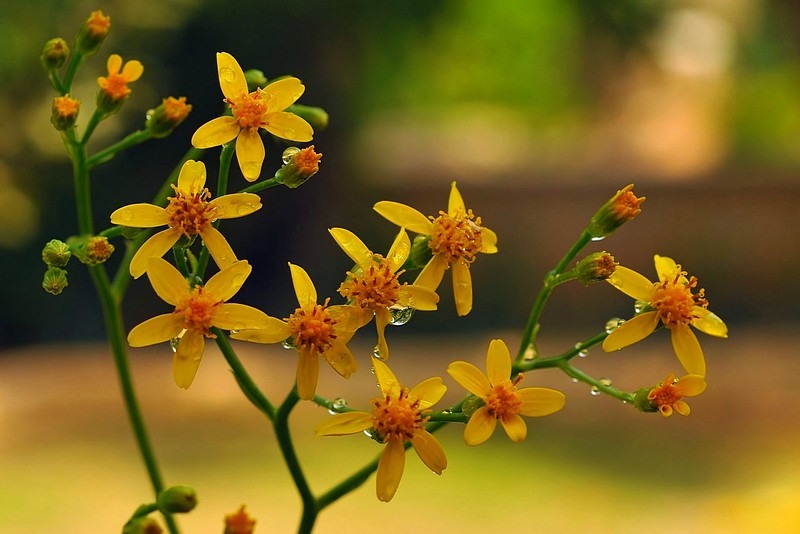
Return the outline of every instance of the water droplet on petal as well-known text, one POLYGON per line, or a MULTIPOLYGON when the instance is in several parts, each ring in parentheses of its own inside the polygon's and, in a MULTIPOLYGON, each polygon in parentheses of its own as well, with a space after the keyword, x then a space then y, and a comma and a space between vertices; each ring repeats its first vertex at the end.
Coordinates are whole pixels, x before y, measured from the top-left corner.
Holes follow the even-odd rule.
POLYGON ((238 274, 233 277, 232 282, 234 285, 239 286, 243 285, 244 282, 246 278, 247 277, 243 274, 238 274))
POLYGON ((294 339, 290 337, 283 341, 282 344, 283 347, 288 350, 295 349, 297 349, 297 347, 294 343, 294 339))
POLYGON ((234 326, 233 330, 231 331, 238 331, 243 330, 247 327, 246 326, 245 324, 241 322, 237 322, 234 326))
POLYGON ((258 162, 254 162, 246 162, 241 165, 241 169, 243 174, 248 177, 253 176, 259 176, 261 166, 258 162))
POLYGON ((120 214, 120 217, 125 221, 130 221, 133 217, 133 210, 130 208, 124 208, 120 214))
POLYGON ((242 216, 247 215, 255 211, 254 208, 255 204, 248 202, 244 203, 237 206, 237 210, 238 214, 242 216))
POLYGON ((415 310, 411 307, 407 307, 398 305, 394 305, 389 308, 390 316, 390 324, 396 326, 404 325, 409 322, 413 315, 415 310))
POLYGON ((301 151, 298 147, 289 147, 282 153, 282 160, 284 164, 287 164, 292 160, 293 156, 301 151))
POLYGON ((288 128, 283 131, 283 137, 287 139, 292 139, 295 135, 296 134, 295 130, 291 128, 288 128))
POLYGON ((236 78, 236 72, 233 68, 229 66, 225 66, 220 69, 219 74, 222 79, 227 83, 232 83, 236 78))
POLYGON ((180 337, 175 337, 170 340, 170 346, 173 352, 173 353, 177 352, 177 348, 180 341, 180 337))
POLYGON ((385 360, 385 356, 381 351, 379 345, 376 345, 373 349, 373 353, 374 357, 380 360, 385 360))
POLYGON ((625 323, 624 319, 617 318, 613 318, 608 320, 605 326, 605 331, 609 334, 615 330, 620 326, 625 323))
POLYGON ((634 306, 634 310, 636 314, 641 313, 649 306, 648 302, 636 300, 634 306))

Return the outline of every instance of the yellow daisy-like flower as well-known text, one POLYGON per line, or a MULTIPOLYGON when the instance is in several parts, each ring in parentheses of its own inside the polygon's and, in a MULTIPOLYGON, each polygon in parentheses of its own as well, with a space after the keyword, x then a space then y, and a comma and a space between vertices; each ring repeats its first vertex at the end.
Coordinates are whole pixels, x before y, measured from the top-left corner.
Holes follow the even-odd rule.
POLYGON ((212 224, 217 219, 237 218, 253 213, 262 207, 259 196, 251 193, 237 193, 225 195, 209 201, 210 193, 205 187, 206 169, 202 162, 188 160, 181 169, 176 186, 172 186, 176 195, 168 198, 169 203, 166 208, 146 203, 132 204, 115 210, 111 215, 111 223, 137 228, 150 228, 165 225, 169 228, 153 235, 137 251, 130 264, 130 273, 135 279, 145 273, 148 260, 153 257, 161 257, 175 245, 182 236, 192 240, 198 234, 221 270, 238 261, 235 254, 225 238, 212 224))
POLYGON ((291 339, 291 344, 297 348, 299 355, 296 379, 298 394, 303 400, 313 400, 319 376, 319 362, 318 355, 323 357, 339 375, 348 378, 357 370, 357 363, 346 344, 352 337, 357 329, 364 325, 369 319, 358 307, 345 305, 328 306, 329 298, 322 304, 317 304, 317 292, 307 272, 299 266, 290 263, 289 266, 299 306, 285 321, 270 317, 267 326, 256 330, 240 329, 231 333, 231 338, 266 344, 275 343, 291 339))
POLYGON ((565 396, 562 392, 547 388, 536 387, 517 389, 523 377, 521 373, 512 381, 510 377, 512 370, 512 359, 507 345, 501 340, 495 339, 490 342, 487 354, 487 375, 472 364, 464 361, 451 362, 446 371, 464 388, 481 399, 484 404, 472 414, 465 428, 464 439, 468 445, 477 445, 484 442, 493 434, 498 418, 511 441, 522 442, 527 436, 527 425, 521 416, 534 417, 549 415, 561 409, 565 403, 565 396))
POLYGON ((706 367, 703 352, 697 339, 690 326, 710 335, 723 338, 727 337, 727 327, 721 319, 707 309, 708 304, 703 289, 693 293, 697 285, 696 277, 687 278, 687 273, 671 258, 655 255, 654 259, 659 282, 652 282, 639 273, 619 265, 607 281, 624 293, 645 304, 644 310, 611 332, 602 344, 605 351, 614 351, 640 341, 653 332, 660 321, 670 330, 674 351, 687 373, 705 377, 706 367))
POLYGON ((682 397, 696 396, 702 393, 706 387, 706 383, 703 377, 699 375, 691 374, 686 375, 677 380, 673 374, 669 374, 665 381, 652 389, 648 394, 647 398, 651 403, 657 407, 659 411, 663 416, 668 417, 672 415, 673 411, 685 416, 690 415, 690 408, 686 402, 682 400, 682 397))
POLYGON ((338 414, 317 426, 316 436, 337 436, 360 433, 367 430, 386 445, 378 464, 376 480, 376 492, 379 500, 389 502, 395 494, 403 474, 405 459, 404 443, 409 440, 417 454, 426 466, 437 474, 441 474, 448 464, 444 450, 438 440, 423 427, 429 418, 426 413, 431 406, 440 400, 447 390, 440 377, 430 378, 409 389, 402 386, 387 365, 381 361, 373 358, 373 365, 382 395, 372 400, 373 409, 371 413, 356 411, 338 414))
POLYGON ((406 313, 409 309, 429 311, 436 310, 439 297, 434 291, 419 285, 410 285, 399 282, 399 277, 404 271, 398 271, 408 256, 411 248, 408 236, 402 227, 386 256, 374 253, 351 231, 341 228, 331 228, 329 232, 345 253, 356 263, 357 267, 340 286, 339 293, 359 307, 374 313, 376 320, 378 339, 375 355, 382 359, 388 359, 389 351, 385 336, 385 328, 392 320, 392 313, 406 313))
POLYGON ((137 60, 133 60, 126 62, 123 67, 123 58, 117 54, 112 54, 107 61, 108 76, 104 77, 98 77, 97 81, 100 87, 102 92, 110 103, 117 102, 129 96, 132 90, 126 85, 139 79, 143 73, 144 69, 142 63, 137 60))
POLYGON ((175 307, 174 312, 153 317, 134 327, 128 335, 128 343, 134 347, 147 346, 179 338, 175 351, 173 362, 174 380, 179 387, 186 389, 191 385, 200 363, 204 349, 204 339, 216 337, 209 329, 213 327, 230 330, 266 328, 269 318, 264 312, 246 305, 226 302, 237 293, 252 270, 247 261, 239 261, 220 271, 209 279, 204 286, 197 285, 192 288, 178 270, 162 258, 151 258, 147 265, 147 275, 158 296, 175 307))
POLYGON ((452 266, 453 273, 453 287, 457 312, 461 316, 467 315, 472 309, 472 284, 469 268, 479 252, 490 254, 497 252, 497 236, 493 231, 481 225, 481 218, 474 215, 471 209, 467 211, 462 197, 456 186, 456 182, 452 182, 447 212, 440 211, 438 217, 427 217, 415 209, 400 203, 388 201, 382 201, 375 204, 374 209, 386 219, 413 232, 430 236, 428 245, 434 255, 418 276, 414 284, 436 290, 441 282, 445 271, 452 266))
POLYGON ((249 92, 243 70, 234 57, 227 53, 221 52, 216 55, 220 86, 224 96, 232 111, 232 116, 224 116, 213 119, 200 127, 192 137, 192 144, 197 148, 208 148, 221 145, 236 139, 236 155, 243 175, 249 181, 254 181, 259 177, 265 156, 265 148, 258 132, 260 127, 279 138, 301 142, 310 141, 313 137, 313 129, 310 124, 300 117, 284 110, 298 99, 304 92, 304 87, 299 79, 292 77, 283 78, 253 92, 249 92))

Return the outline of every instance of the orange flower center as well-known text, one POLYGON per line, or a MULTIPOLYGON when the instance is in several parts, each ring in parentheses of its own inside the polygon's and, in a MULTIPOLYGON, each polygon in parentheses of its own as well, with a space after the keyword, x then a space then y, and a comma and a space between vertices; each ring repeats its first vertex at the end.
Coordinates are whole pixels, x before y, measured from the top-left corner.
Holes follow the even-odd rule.
POLYGON ((201 191, 188 194, 180 190, 173 184, 172 186, 176 196, 168 198, 169 203, 166 208, 169 218, 168 226, 178 231, 188 238, 193 237, 209 227, 215 219, 216 208, 210 205, 207 200, 212 196, 206 187, 201 191))
POLYGON ((267 109, 267 99, 264 98, 265 93, 260 89, 233 99, 226 99, 231 108, 233 116, 237 121, 241 128, 257 129, 265 124, 265 117, 267 109))
POLYGON ((164 113, 167 119, 176 123, 183 121, 187 116, 193 107, 186 103, 186 97, 175 98, 173 97, 169 97, 163 100, 164 108, 164 113))
POLYGON ((60 117, 65 119, 70 118, 75 118, 79 112, 80 102, 79 100, 72 98, 67 95, 65 96, 54 97, 54 108, 56 112, 60 117))
POLYGON ((522 402, 519 397, 516 386, 522 379, 523 375, 519 374, 514 381, 508 380, 492 387, 487 396, 485 403, 488 409, 489 414, 497 418, 501 418, 507 414, 515 414, 519 412, 522 402))
POLYGON ((326 351, 337 337, 335 332, 336 322, 330 315, 327 310, 329 299, 322 305, 316 304, 307 308, 298 308, 286 320, 291 330, 295 345, 299 348, 309 348, 319 353, 326 351))
POLYGON ((481 224, 481 217, 475 217, 471 209, 466 214, 460 213, 455 216, 451 216, 442 211, 439 212, 439 217, 433 219, 433 229, 429 243, 429 248, 436 254, 443 255, 449 264, 462 260, 471 264, 482 247, 481 224))
POLYGON ((131 89, 127 85, 128 80, 119 73, 109 73, 108 77, 100 77, 98 80, 100 87, 110 100, 117 101, 127 97, 131 93, 131 89))
POLYGON ((618 221, 630 221, 641 213, 641 205, 644 201, 646 197, 636 197, 632 190, 633 186, 629 185, 618 193, 613 200, 611 209, 618 221))
POLYGON ((215 337, 210 331, 213 319, 217 310, 224 302, 205 292, 203 286, 196 286, 189 294, 180 300, 173 313, 182 315, 184 323, 184 327, 189 330, 199 331, 207 337, 215 337))
POLYGON ((311 176, 317 173, 319 169, 319 162, 322 156, 322 154, 314 152, 314 146, 312 145, 301 150, 293 158, 294 163, 297 167, 298 171, 302 174, 311 176))
POLYGON ((370 308, 389 307, 398 303, 400 290, 402 286, 397 279, 402 272, 393 273, 388 263, 382 255, 374 254, 368 270, 364 272, 348 272, 348 279, 343 282, 338 291, 344 298, 351 299, 363 308, 370 308))
POLYGON ((92 12, 86 22, 86 25, 90 34, 94 37, 103 36, 107 34, 111 23, 110 16, 104 16, 102 10, 98 10, 92 12))
POLYGON ((663 412, 662 407, 671 407, 682 398, 682 396, 676 387, 677 381, 674 377, 674 375, 670 375, 664 383, 659 386, 652 389, 648 394, 647 398, 658 407, 659 410, 663 412))
POLYGON ((691 277, 684 283, 686 272, 679 267, 672 279, 668 279, 656 285, 654 295, 651 304, 656 308, 659 317, 666 327, 670 327, 682 324, 686 325, 691 324, 694 318, 694 306, 706 308, 708 303, 704 295, 704 289, 700 289, 695 295, 691 292, 697 285, 697 277, 691 277))
POLYGON ((385 442, 391 439, 402 439, 403 441, 412 439, 416 432, 422 429, 428 418, 422 416, 418 400, 410 401, 408 388, 402 388, 398 397, 387 395, 383 398, 377 398, 372 401, 374 408, 372 413, 373 421, 373 428, 378 432, 385 442))

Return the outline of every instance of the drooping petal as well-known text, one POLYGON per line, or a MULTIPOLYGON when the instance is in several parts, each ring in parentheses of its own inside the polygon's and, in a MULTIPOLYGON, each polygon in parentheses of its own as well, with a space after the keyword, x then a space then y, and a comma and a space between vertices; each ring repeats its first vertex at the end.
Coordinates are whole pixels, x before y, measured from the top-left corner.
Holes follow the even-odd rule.
POLYGON ((445 452, 439 441, 431 434, 423 429, 415 433, 411 440, 414 450, 425 465, 439 476, 447 466, 447 460, 445 452))
POLYGON ((280 138, 293 141, 302 142, 312 141, 314 132, 311 125, 304 119, 292 113, 280 111, 280 112, 269 113, 266 117, 263 127, 270 133, 280 138))
POLYGON ((242 217, 255 212, 262 208, 261 199, 258 195, 251 193, 232 193, 214 199, 209 202, 209 206, 215 208, 214 219, 228 219, 242 217))
POLYGON ((169 251, 178 240, 181 234, 175 231, 170 228, 157 233, 148 238, 145 242, 139 249, 131 260, 129 269, 130 273, 133 278, 138 278, 146 271, 149 259, 155 257, 161 257, 169 251))
POLYGON ((195 194, 203 191, 207 177, 205 164, 201 161, 187 160, 181 168, 177 182, 177 188, 182 192, 189 195, 195 194))
POLYGON ((563 392, 548 388, 533 387, 518 389, 517 392, 518 397, 521 403, 519 414, 529 417, 537 417, 549 415, 558 411, 565 405, 565 396, 563 392))
POLYGON ((436 291, 442 280, 445 271, 448 267, 447 259, 441 255, 434 255, 428 263, 419 274, 414 282, 414 285, 426 287, 431 290, 436 291))
POLYGON ((646 312, 635 316, 613 330, 604 341, 602 346, 604 351, 608 352, 621 349, 637 342, 645 338, 653 332, 658 322, 658 313, 654 311, 652 312, 646 312))
POLYGON ((386 256, 386 258, 389 263, 390 269, 393 273, 400 269, 410 254, 411 246, 410 239, 406 233, 405 228, 401 227, 386 256))
POLYGON ((689 415, 691 410, 688 404, 684 401, 679 399, 672 405, 675 411, 682 415, 687 416, 689 415))
POLYGON ((392 499, 396 492, 403 474, 405 459, 405 451, 403 441, 399 439, 389 439, 381 455, 377 469, 376 478, 376 493, 379 500, 383 502, 388 502, 392 499))
POLYGON ((231 332, 230 337, 239 340, 267 344, 276 343, 286 340, 291 334, 291 329, 285 322, 273 317, 268 317, 266 324, 257 329, 246 329, 235 332, 231 332))
POLYGON ((187 330, 179 340, 173 360, 173 374, 176 385, 181 388, 188 389, 192 383, 202 358, 205 343, 203 334, 194 330, 187 330))
POLYGON ((487 353, 487 376, 491 385, 495 386, 500 384, 506 380, 510 379, 512 369, 510 352, 505 342, 499 339, 493 339, 490 343, 487 353))
POLYGON ((449 364, 447 370, 448 374, 457 382, 469 392, 483 399, 485 399, 492 386, 491 385, 486 375, 471 363, 463 361, 456 361, 449 364))
POLYGON ((328 230, 336 242, 345 253, 363 270, 368 269, 372 261, 373 254, 360 238, 359 238, 352 232, 346 229, 336 227, 328 230))
POLYGON ((452 266, 452 271, 453 289, 457 313, 460 316, 465 316, 469 314, 472 308, 473 302, 473 296, 471 276, 468 264, 462 260, 458 260, 452 266))
POLYGON ((231 330, 258 329, 264 327, 267 323, 269 318, 266 313, 253 307, 247 305, 235 303, 223 303, 216 312, 211 325, 226 330, 231 330))
POLYGON ((304 400, 313 400, 316 390, 319 373, 319 361, 317 353, 308 348, 299 348, 298 363, 296 379, 298 395, 304 400))
POLYGON ((252 182, 258 179, 261 173, 261 169, 265 158, 265 148, 262 140, 256 128, 246 128, 241 130, 237 138, 236 145, 236 154, 240 169, 244 177, 248 182, 252 182))
POLYGON ((488 254, 493 254, 498 252, 497 244, 497 236, 495 232, 485 227, 481 227, 482 246, 481 247, 480 252, 488 254))
POLYGON ((156 316, 141 323, 133 328, 127 336, 127 341, 131 347, 141 347, 161 343, 172 339, 178 336, 183 329, 183 322, 181 318, 173 313, 156 316))
POLYGON ((269 84, 262 91, 268 96, 266 113, 271 113, 277 111, 282 111, 292 104, 297 101, 304 92, 305 88, 301 81, 297 78, 293 77, 288 77, 280 79, 269 84))
POLYGON ((341 376, 347 379, 357 370, 357 363, 350 349, 343 343, 337 339, 322 355, 335 371, 341 376))
POLYGON ((143 75, 144 68, 141 62, 137 60, 128 60, 124 65, 120 74, 126 82, 132 82, 137 80, 143 75))
POLYGON ((219 146, 229 142, 238 136, 242 128, 234 117, 228 116, 223 116, 215 118, 199 127, 192 136, 191 142, 194 147, 199 148, 209 148, 219 146))
POLYGON ((379 307, 374 309, 376 327, 378 338, 377 349, 381 359, 386 361, 389 357, 389 349, 385 337, 385 327, 389 324, 391 317, 389 310, 384 307, 379 307))
POLYGON ((677 389, 681 396, 696 396, 702 393, 706 388, 706 382, 702 376, 693 374, 689 374, 680 378, 679 383, 674 387, 677 389))
POLYGON ((125 206, 118 209, 113 212, 110 217, 111 223, 134 228, 148 228, 166 225, 169 223, 169 216, 167 212, 164 208, 152 204, 142 203, 138 203, 125 206))
POLYGON ((527 435, 527 426, 523 418, 516 414, 507 413, 499 420, 509 438, 514 442, 518 443, 519 442, 524 441, 527 435))
POLYGON ((147 276, 153 288, 159 297, 167 303, 176 307, 182 297, 189 294, 189 286, 187 281, 179 271, 168 262, 160 258, 149 258, 147 266, 147 276))
POLYGON ((199 234, 213 259, 219 268, 223 270, 235 264, 238 260, 230 245, 221 232, 212 226, 209 226, 203 230, 199 234))
POLYGON ((728 329, 725 323, 715 314, 702 307, 696 306, 693 310, 693 314, 695 317, 692 322, 692 325, 702 332, 709 335, 722 338, 728 338, 728 329))
POLYGON ((299 304, 303 308, 315 305, 317 302, 317 293, 312 281, 306 271, 300 266, 289 263, 290 271, 296 296, 299 304))
POLYGON ((687 373, 698 375, 704 378, 706 371, 706 367, 703 352, 699 342, 696 336, 687 325, 679 324, 671 329, 671 338, 674 350, 679 360, 687 373))
POLYGON ((433 230, 433 223, 427 217, 417 210, 407 205, 391 201, 380 201, 374 205, 374 210, 389 221, 408 230, 419 234, 430 235, 433 230))
POLYGON ((233 297, 240 289, 252 271, 252 267, 245 259, 234 263, 218 272, 207 281, 204 287, 205 291, 221 301, 226 301, 233 297))
POLYGON ((676 262, 671 258, 665 256, 655 255, 654 260, 656 271, 660 282, 664 282, 666 280, 672 280, 679 271, 676 262))
POLYGON ((426 311, 432 311, 436 310, 439 301, 439 297, 437 293, 429 288, 418 285, 403 285, 399 293, 398 304, 419 310, 426 311))
POLYGON ((243 70, 237 61, 231 54, 224 52, 218 52, 216 55, 217 65, 220 87, 224 96, 228 99, 235 99, 240 97, 248 92, 247 82, 243 70))
POLYGON ((635 271, 620 265, 615 268, 614 272, 606 281, 627 295, 637 300, 650 302, 653 296, 653 292, 654 284, 644 276, 635 271))
POLYGON ((447 388, 443 383, 441 377, 432 377, 421 382, 409 391, 409 398, 413 401, 418 400, 420 409, 424 409, 428 408, 439 401, 443 397, 446 392, 447 388))
POLYGON ((463 199, 456 185, 455 180, 451 184, 451 189, 448 202, 448 216, 454 217, 460 214, 466 214, 466 208, 463 199))
POLYGON ((466 426, 464 432, 464 440, 466 444, 471 446, 478 445, 486 441, 495 431, 497 420, 494 416, 490 415, 487 407, 483 406, 473 413, 466 426))
POLYGON ((401 387, 399 382, 394 374, 388 366, 382 361, 372 357, 372 361, 374 372, 379 384, 382 396, 395 396, 399 395, 401 387))
POLYGON ((324 421, 317 426, 315 432, 316 436, 338 436, 358 433, 372 427, 372 413, 354 411, 356 412, 350 412, 338 414, 324 421))

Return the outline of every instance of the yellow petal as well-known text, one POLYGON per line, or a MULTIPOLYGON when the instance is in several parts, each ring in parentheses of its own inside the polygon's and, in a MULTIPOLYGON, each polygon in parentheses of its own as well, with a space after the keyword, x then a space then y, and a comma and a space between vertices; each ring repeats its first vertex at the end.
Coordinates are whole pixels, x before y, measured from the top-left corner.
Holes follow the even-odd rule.
POLYGON ((289 77, 280 79, 269 84, 263 89, 263 93, 268 96, 266 113, 271 113, 277 111, 282 111, 292 104, 297 101, 304 92, 305 88, 301 81, 297 78, 293 77, 289 77))
POLYGON ((208 280, 204 287, 205 291, 220 301, 227 301, 238 292, 252 271, 252 267, 246 260, 242 260, 235 263, 217 273, 208 280))
POLYGON ((455 180, 451 184, 451 189, 448 202, 448 215, 452 217, 457 215, 466 213, 465 205, 462 197, 456 185, 455 180))
POLYGON ((178 240, 181 234, 171 229, 167 229, 157 233, 146 240, 136 253, 132 259, 129 267, 130 273, 133 278, 139 278, 146 270, 150 258, 156 257, 160 258, 169 251, 178 240))
POLYGON ((688 326, 679 324, 671 329, 671 337, 674 350, 679 360, 687 373, 697 375, 704 377, 706 373, 706 367, 702 350, 699 342, 694 334, 688 326))
POLYGON ((338 436, 359 433, 372 427, 372 414, 365 412, 348 412, 335 415, 317 426, 315 432, 316 436, 338 436))
POLYGON ((122 69, 121 74, 122 78, 127 82, 132 82, 137 80, 143 75, 144 68, 141 62, 137 60, 131 60, 126 62, 122 69))
POLYGON ((167 212, 164 208, 151 204, 143 203, 138 203, 119 208, 112 213, 110 219, 111 223, 134 228, 148 228, 166 225, 169 223, 169 216, 167 212))
POLYGON ((210 254, 219 268, 222 269, 229 267, 238 261, 236 256, 226 239, 216 228, 210 226, 199 232, 201 237, 210 254))
POLYGON ((348 340, 356 330, 367 324, 373 318, 373 310, 368 308, 361 308, 360 306, 348 305, 336 305, 329 306, 326 310, 331 318, 337 323, 336 327, 337 335, 346 332, 350 333, 348 340))
POLYGON ((113 54, 108 57, 107 64, 107 69, 109 74, 115 74, 119 73, 122 66, 123 61, 121 56, 117 54, 113 54))
POLYGON ((435 291, 419 285, 405 285, 400 290, 398 303, 405 306, 424 311, 433 311, 437 309, 437 305, 439 301, 439 296, 435 291))
POLYGON ((268 321, 268 316, 262 311, 247 305, 235 303, 223 303, 216 312, 212 321, 213 326, 226 330, 258 329, 264 327, 268 321))
POLYGON ((219 51, 216 55, 219 80, 221 89, 225 97, 229 99, 235 99, 247 93, 247 82, 243 70, 234 57, 228 53, 219 51))
POLYGON ((498 385, 505 381, 510 379, 512 369, 510 352, 506 344, 501 339, 493 339, 490 343, 487 353, 487 376, 490 383, 494 386, 498 385))
POLYGON ((527 435, 527 426, 524 420, 517 414, 506 413, 500 420, 501 424, 509 438, 514 442, 518 443, 519 442, 524 441, 527 435))
POLYGON ((292 113, 280 111, 280 112, 269 113, 265 118, 265 123, 263 127, 270 133, 280 138, 293 141, 302 142, 312 141, 313 137, 313 129, 309 123, 302 118, 292 113))
POLYGON ((348 347, 337 339, 322 355, 335 371, 341 376, 348 379, 357 369, 357 362, 348 347))
POLYGON ((468 391, 473 394, 485 399, 492 386, 484 373, 471 363, 463 361, 456 361, 449 364, 447 371, 452 378, 468 391))
POLYGON ((611 332, 604 341, 602 346, 604 351, 608 352, 618 350, 642 340, 652 333, 657 325, 658 321, 658 316, 656 311, 651 312, 646 312, 635 316, 611 332))
POLYGON ((252 193, 234 193, 221 196, 209 202, 209 206, 215 208, 215 219, 228 219, 242 217, 255 212, 262 208, 260 196, 252 193))
POLYGON ((205 187, 206 177, 206 167, 202 161, 187 160, 181 168, 177 182, 177 188, 184 193, 191 195, 202 192, 205 187))
POLYGON ((306 348, 299 348, 297 374, 296 378, 298 395, 304 400, 313 400, 316 390, 319 373, 319 361, 316 352, 306 348))
POLYGON ((405 451, 403 441, 399 439, 389 439, 380 458, 376 475, 376 492, 378 499, 384 502, 389 502, 395 494, 403 474, 405 459, 405 451))
POLYGON ((715 314, 702 307, 697 306, 692 310, 695 317, 692 322, 692 325, 702 332, 709 335, 722 338, 728 338, 728 329, 725 323, 715 314))
POLYGON ((678 268, 676 262, 671 258, 665 256, 655 255, 654 260, 656 271, 658 275, 659 281, 672 280, 678 272, 678 268))
POLYGON ((433 230, 433 223, 425 215, 413 208, 401 203, 389 201, 380 201, 374 205, 374 210, 389 221, 408 230, 419 234, 430 235, 433 230))
POLYGON ((441 377, 432 377, 421 382, 411 389, 409 396, 410 399, 419 401, 420 409, 426 409, 439 401, 443 397, 446 392, 447 388, 443 383, 441 377))
POLYGON ((410 254, 411 246, 411 242, 404 228, 401 227, 394 241, 387 254, 386 258, 389 263, 390 268, 393 273, 400 269, 410 254))
POLYGON ((645 277, 637 272, 623 266, 617 266, 612 275, 606 280, 612 285, 627 295, 637 300, 648 302, 652 301, 654 284, 645 277))
POLYGON ((375 376, 378 381, 382 396, 388 395, 395 397, 399 394, 401 386, 395 375, 385 363, 375 358, 371 358, 375 376))
POLYGON ((673 405, 674 410, 680 414, 686 416, 690 415, 690 407, 685 401, 681 400, 677 400, 673 405))
POLYGON ((317 295, 316 290, 308 274, 302 267, 289 263, 290 271, 296 296, 300 307, 305 308, 317 304, 317 295))
POLYGON ((291 334, 291 329, 285 322, 273 317, 268 316, 266 323, 257 329, 245 329, 235 332, 231 332, 230 337, 239 340, 267 344, 276 343, 286 340, 291 334))
POLYGON ((239 135, 241 128, 236 119, 230 116, 223 116, 211 120, 198 128, 193 135, 191 141, 192 145, 197 148, 209 148, 222 145, 231 141, 239 135))
POLYGON ((689 374, 680 378, 677 385, 675 386, 681 396, 696 396, 702 393, 706 388, 706 382, 702 376, 693 374, 689 374))
POLYGON ((173 360, 173 374, 176 385, 184 389, 188 389, 192 383, 200 363, 204 349, 204 336, 200 332, 193 330, 187 330, 179 340, 173 360))
POLYGON ((464 260, 459 260, 452 265, 453 290, 457 312, 458 316, 465 316, 470 313, 473 303, 473 297, 471 275, 468 264, 464 260))
POLYGON ((391 318, 389 310, 384 307, 379 307, 374 310, 378 338, 377 349, 381 360, 387 360, 389 357, 389 349, 385 337, 385 328, 389 323, 391 318))
POLYGON ((482 227, 480 232, 482 239, 482 244, 480 252, 490 254, 497 253, 498 250, 497 245, 497 236, 495 232, 486 227, 482 227))
POLYGON ((419 274, 414 282, 414 285, 426 287, 431 290, 436 291, 441 282, 448 265, 446 258, 441 255, 434 255, 428 263, 419 274))
POLYGON ((265 158, 265 150, 263 142, 260 136, 255 128, 247 128, 241 130, 237 138, 236 145, 236 155, 242 174, 248 182, 252 182, 258 179, 261 173, 261 169, 265 158))
POLYGON ((156 316, 141 323, 132 329, 128 335, 127 339, 130 347, 140 347, 152 345, 170 340, 178 336, 183 329, 183 322, 180 317, 171 313, 156 316))
POLYGON ((336 227, 328 230, 336 242, 345 253, 363 270, 367 270, 372 262, 373 253, 369 249, 354 233, 346 229, 336 227))
POLYGON ((447 460, 445 452, 439 441, 431 434, 424 430, 418 430, 414 435, 411 440, 413 446, 416 453, 426 466, 438 475, 441 475, 443 471, 447 466, 447 460))
POLYGON ((534 387, 532 388, 524 388, 517 390, 518 397, 522 403, 519 414, 530 417, 537 417, 549 415, 560 410, 565 405, 565 395, 561 392, 553 389, 534 387))
POLYGON ((472 446, 481 444, 491 437, 496 427, 497 421, 495 417, 490 415, 487 407, 483 406, 473 413, 466 426, 464 432, 464 440, 466 444, 472 446))
POLYGON ((160 258, 149 258, 147 266, 147 275, 153 288, 160 298, 171 305, 176 306, 182 297, 189 294, 189 286, 187 281, 179 271, 168 262, 160 258))
POLYGON ((668 417, 672 415, 673 411, 672 407, 669 405, 662 405, 658 407, 659 411, 664 417, 668 417))

